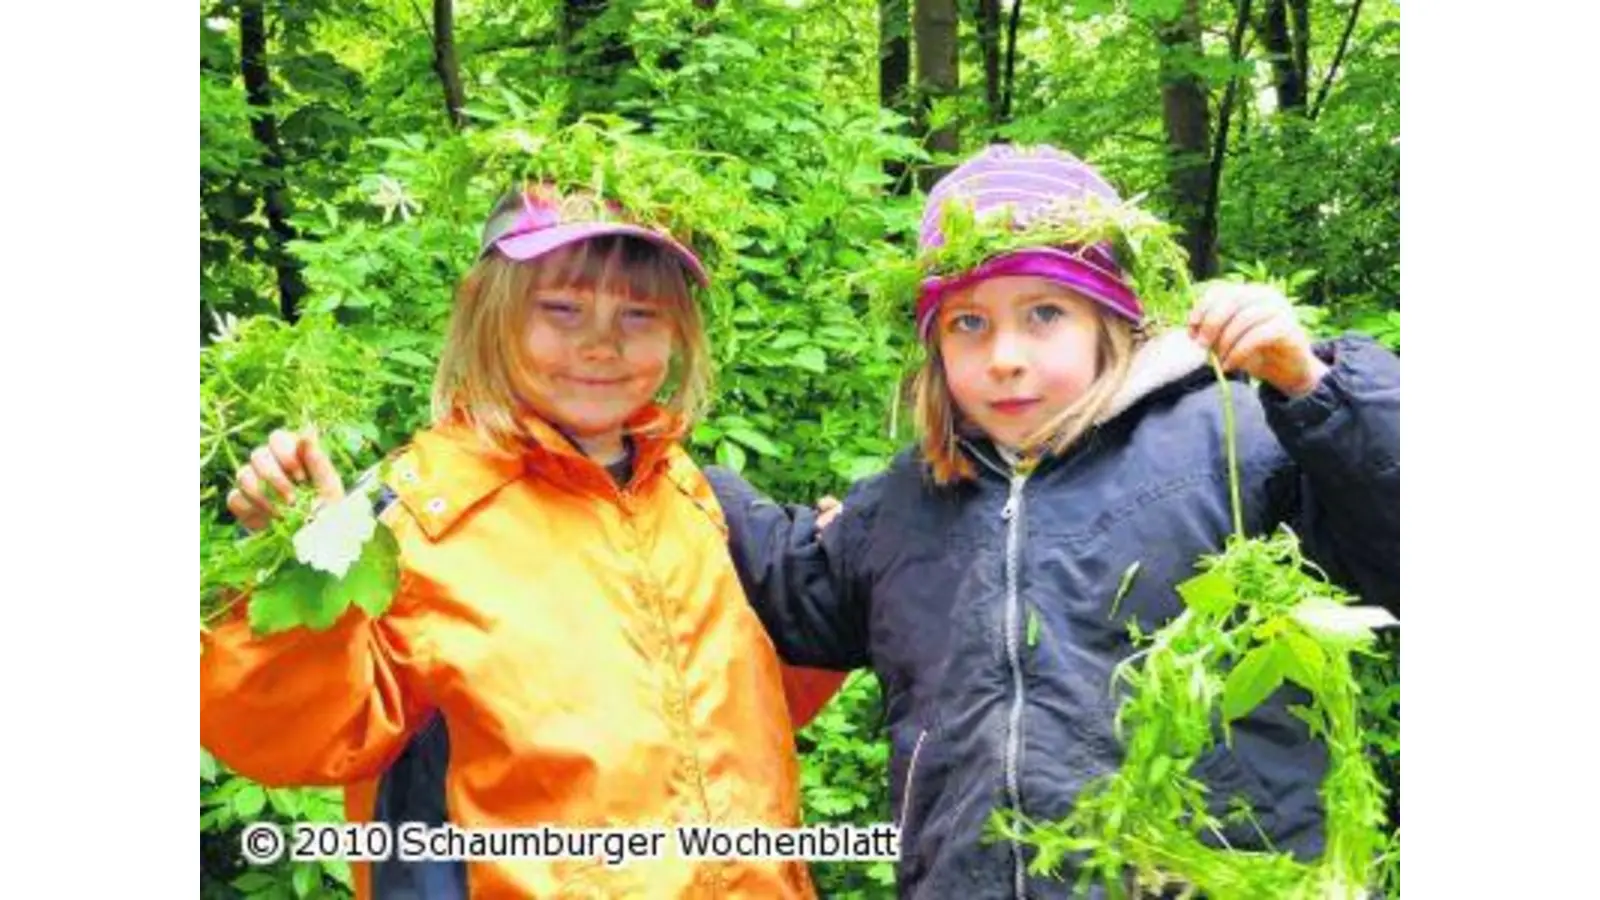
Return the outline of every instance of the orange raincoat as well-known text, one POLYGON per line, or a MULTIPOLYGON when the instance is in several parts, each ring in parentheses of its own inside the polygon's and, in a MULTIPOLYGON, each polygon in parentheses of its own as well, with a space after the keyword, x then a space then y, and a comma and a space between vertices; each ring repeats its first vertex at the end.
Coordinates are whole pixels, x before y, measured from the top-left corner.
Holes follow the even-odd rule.
MULTIPOLYGON (((518 460, 486 455, 461 426, 441 426, 421 432, 392 462, 389 487, 398 497, 381 515, 400 546, 400 587, 388 612, 374 621, 355 608, 326 633, 299 629, 259 639, 239 614, 205 637, 201 665, 202 744, 235 771, 269 785, 344 784, 350 821, 371 820, 377 780, 433 712, 448 725, 450 749, 444 794, 451 824, 460 827, 668 828, 685 823, 794 827, 799 823, 798 767, 792 733, 837 689, 842 675, 782 668, 730 562, 722 513, 704 476, 674 441, 640 438, 632 480, 625 490, 545 423, 529 423, 537 442, 518 460)), ((662 858, 609 867, 596 860, 532 858, 467 861, 466 874, 472 897, 810 897, 813 891, 805 862, 765 860, 691 861, 676 856, 669 836, 662 858)), ((356 865, 358 897, 370 897, 369 868, 356 865)))

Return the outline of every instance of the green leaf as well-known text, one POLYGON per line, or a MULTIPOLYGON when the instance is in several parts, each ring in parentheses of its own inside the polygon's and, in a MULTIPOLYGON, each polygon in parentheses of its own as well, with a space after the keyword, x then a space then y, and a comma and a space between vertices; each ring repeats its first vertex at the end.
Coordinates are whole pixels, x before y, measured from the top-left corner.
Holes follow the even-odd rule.
POLYGON ((254 632, 264 635, 282 632, 294 627, 327 620, 322 601, 323 590, 331 581, 331 576, 294 562, 289 562, 256 590, 249 600, 249 619, 254 632))
POLYGON ((805 332, 794 330, 787 330, 777 335, 766 347, 771 350, 785 350, 805 344, 813 338, 805 332))
POLYGON ((248 820, 253 819, 260 814, 266 805, 267 799, 265 791, 262 787, 254 784, 246 784, 235 795, 232 802, 234 810, 241 819, 248 820))
POLYGON ((344 610, 351 604, 359 606, 370 617, 376 618, 384 613, 390 605, 398 585, 398 544, 391 530, 380 523, 372 536, 362 548, 361 556, 341 580, 330 585, 328 589, 336 598, 332 605, 344 610))
POLYGON ((783 453, 771 440, 761 433, 745 427, 731 427, 726 432, 727 437, 757 452, 770 457, 782 457, 783 453))
POLYGON ((1225 682, 1222 705, 1225 718, 1230 721, 1244 716, 1265 700, 1281 685, 1283 678, 1283 663, 1276 642, 1256 647, 1244 656, 1229 674, 1225 682))
POLYGON ((1164 755, 1155 757, 1148 771, 1147 786, 1154 788, 1160 786, 1172 767, 1172 758, 1164 755))
POLYGON ((352 887, 352 873, 348 862, 340 859, 326 859, 321 861, 322 870, 339 884, 348 889, 352 887))
POLYGON ((202 747, 200 763, 200 776, 203 781, 214 782, 220 772, 220 767, 213 755, 202 747))
POLYGON ((1027 621, 1027 645, 1029 649, 1033 649, 1037 645, 1040 627, 1037 611, 1031 605, 1027 609, 1028 620, 1027 621))
POLYGON ((256 892, 272 888, 276 885, 276 880, 273 875, 263 871, 248 871, 232 881, 231 885, 246 894, 252 894, 256 892))
POLYGON ((1306 635, 1292 631, 1286 631, 1278 642, 1286 676, 1312 692, 1320 689, 1326 667, 1326 657, 1320 645, 1306 635))
POLYGON ((772 190, 776 184, 776 175, 769 170, 762 168, 755 168, 750 173, 750 181, 753 186, 759 189, 766 190, 772 190))
POLYGON ((1222 615, 1230 611, 1237 602, 1237 597, 1231 580, 1219 571, 1212 570, 1194 577, 1178 585, 1175 589, 1187 606, 1199 612, 1214 615, 1222 615))
POLYGON ((294 892, 297 897, 302 898, 309 896, 313 889, 320 885, 319 869, 313 864, 301 863, 295 868, 292 880, 294 892))
POLYGON ((403 348, 389 351, 390 358, 411 366, 427 370, 433 369, 435 365, 434 361, 418 351, 403 348))
POLYGON ((795 366, 820 374, 825 374, 827 369, 825 352, 821 348, 814 346, 808 346, 800 349, 794 356, 792 361, 795 366))
POLYGON ((718 464, 742 473, 746 464, 746 455, 744 449, 737 444, 728 440, 724 440, 717 445, 716 456, 718 464))
POLYGON ((1348 606, 1320 596, 1309 596, 1289 611, 1289 615, 1308 632, 1322 642, 1338 646, 1370 642, 1376 637, 1371 629, 1400 624, 1385 608, 1370 606, 1348 606))

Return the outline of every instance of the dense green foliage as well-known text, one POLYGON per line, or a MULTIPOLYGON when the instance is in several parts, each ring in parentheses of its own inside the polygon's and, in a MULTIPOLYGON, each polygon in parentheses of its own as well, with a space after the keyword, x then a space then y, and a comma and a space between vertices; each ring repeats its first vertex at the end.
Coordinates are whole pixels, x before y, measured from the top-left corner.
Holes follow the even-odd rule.
MULTIPOLYGON (((1238 61, 1227 44, 1238 5, 1220 0, 1024 1, 1017 29, 1012 109, 1001 115, 989 107, 975 1, 960 4, 961 87, 923 112, 914 101, 898 112, 879 105, 879 4, 868 0, 633 0, 455 3, 452 47, 461 87, 460 128, 451 118, 428 5, 399 0, 213 1, 201 5, 201 569, 222 573, 238 552, 222 496, 246 454, 274 428, 317 426, 349 481, 427 422, 431 378, 456 282, 475 252, 481 215, 510 178, 552 176, 598 186, 692 238, 714 270, 705 308, 717 372, 714 406, 691 440, 695 456, 742 469, 759 487, 782 499, 805 503, 878 469, 911 435, 900 382, 916 361, 909 306, 877 299, 868 276, 894 271, 913 237, 921 196, 885 172, 935 163, 915 136, 955 122, 965 152, 993 139, 1051 143, 1094 162, 1121 191, 1167 219, 1169 175, 1186 161, 1167 152, 1161 72, 1195 72, 1207 90, 1213 139, 1229 79, 1239 78, 1216 201, 1217 246, 1223 271, 1279 280, 1304 300, 1319 332, 1361 327, 1399 348, 1398 6, 1325 0, 1287 5, 1307 10, 1306 90, 1285 109, 1265 21, 1250 27, 1238 61), (1205 33, 1199 51, 1162 45, 1158 26, 1192 6, 1205 33), (261 61, 270 107, 247 86, 246 61, 261 61), (258 55, 243 24, 255 10, 264 26, 258 55)), ((336 819, 341 813, 336 790, 263 789, 201 757, 201 884, 204 896, 302 897, 348 893, 343 866, 244 867, 238 856, 237 829, 251 819, 336 819)), ((805 811, 810 821, 890 821, 876 680, 862 672, 801 736, 805 811)), ((1398 690, 1391 663, 1358 665, 1368 721, 1380 723, 1369 751, 1384 782, 1398 786, 1398 690)), ((879 897, 893 892, 889 865, 828 864, 814 870, 827 897, 879 897)))

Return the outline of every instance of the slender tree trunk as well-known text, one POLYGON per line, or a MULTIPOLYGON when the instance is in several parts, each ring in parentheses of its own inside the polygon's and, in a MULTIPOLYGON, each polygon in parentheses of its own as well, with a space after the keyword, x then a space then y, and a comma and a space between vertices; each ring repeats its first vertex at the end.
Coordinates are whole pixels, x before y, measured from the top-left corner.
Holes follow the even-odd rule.
POLYGON ((465 104, 463 87, 461 82, 453 32, 453 0, 433 0, 433 65, 442 85, 447 113, 453 126, 458 129, 465 127, 466 120, 462 110, 465 104))
POLYGON ((252 109, 251 132, 262 148, 262 161, 266 171, 263 181, 263 203, 269 227, 269 256, 276 273, 280 299, 280 311, 286 321, 293 322, 298 319, 299 305, 307 290, 300 273, 300 266, 286 250, 287 244, 298 236, 289 220, 292 213, 286 183, 285 165, 276 129, 276 121, 271 110, 272 98, 266 51, 266 31, 262 0, 240 0, 241 48, 241 67, 248 103, 252 109))
POLYGON ((1357 23, 1363 0, 1356 0, 1352 7, 1335 54, 1329 69, 1310 112, 1310 118, 1314 120, 1319 115, 1348 47, 1350 38, 1357 23))
POLYGON ((1004 112, 1002 97, 1000 32, 1001 20, 1000 0, 978 0, 977 11, 977 27, 984 68, 986 104, 991 124, 1001 124, 1004 112))
POLYGON ((1198 0, 1187 0, 1178 18, 1157 24, 1157 36, 1163 47, 1160 78, 1164 126, 1167 138, 1168 183, 1174 220, 1183 233, 1182 243, 1188 252, 1191 272, 1196 279, 1210 278, 1216 267, 1214 236, 1204 222, 1209 184, 1210 136, 1207 89, 1191 63, 1202 55, 1198 0))
POLYGON ((1013 0, 1007 32, 1004 91, 1002 106, 1002 120, 1010 121, 1013 111, 1014 82, 1015 74, 1017 36, 1024 0, 1013 0))
MULTIPOLYGON (((1310 78, 1309 59, 1309 51, 1311 40, 1311 30, 1309 0, 1289 0, 1293 29, 1292 47, 1294 63, 1302 85, 1309 85, 1310 78)), ((1308 87, 1302 87, 1302 94, 1308 92, 1308 87)))
POLYGON ((1262 19, 1257 24, 1257 30, 1270 56, 1279 111, 1305 113, 1307 98, 1306 72, 1300 65, 1297 36, 1291 35, 1289 27, 1289 13, 1287 0, 1268 0, 1262 19))
MULTIPOLYGON (((909 120, 914 116, 908 91, 911 65, 909 0, 878 0, 879 28, 879 91, 881 107, 898 113, 909 120)), ((899 194, 909 193, 910 183, 907 177, 908 166, 904 161, 888 160, 885 164, 885 172, 890 177, 893 191, 899 194)))
MULTIPOLYGON (((955 97, 959 90, 959 51, 958 34, 959 16, 957 0, 914 0, 913 25, 916 48, 916 65, 921 131, 928 131, 930 106, 937 100, 955 97)), ((935 154, 956 154, 959 150, 959 123, 953 122, 929 133, 926 146, 935 154)), ((927 191, 948 169, 947 165, 933 165, 919 173, 919 184, 927 191)))
MULTIPOLYGON (((1218 114, 1217 136, 1211 157, 1205 206, 1201 221, 1202 232, 1210 236, 1211 252, 1215 251, 1222 172, 1226 160, 1228 135, 1240 80, 1238 75, 1229 79, 1218 114)), ((1251 0, 1238 0, 1237 18, 1229 40, 1230 59, 1236 63, 1243 59, 1243 39, 1250 17, 1251 0)))

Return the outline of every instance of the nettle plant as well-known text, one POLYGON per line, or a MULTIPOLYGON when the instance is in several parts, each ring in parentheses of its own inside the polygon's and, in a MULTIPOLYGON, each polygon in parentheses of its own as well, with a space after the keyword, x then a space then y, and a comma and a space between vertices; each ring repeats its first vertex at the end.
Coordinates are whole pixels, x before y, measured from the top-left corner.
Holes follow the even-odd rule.
MULTIPOLYGON (((375 363, 372 352, 325 317, 311 315, 292 325, 261 316, 220 331, 201 354, 202 499, 215 502, 247 459, 249 447, 263 444, 273 428, 319 427, 335 464, 346 472, 371 449, 371 410, 378 400, 367 376, 375 363)), ((317 510, 314 491, 302 486, 292 502, 284 502, 267 528, 242 537, 215 521, 201 547, 201 629, 245 602, 253 629, 264 635, 301 625, 320 630, 332 625, 353 603, 375 616, 387 608, 397 581, 397 549, 392 533, 374 518, 370 495, 357 489, 338 502, 317 510)))
MULTIPOLYGON (((1149 635, 1128 624, 1137 651, 1115 668, 1110 689, 1121 694, 1115 727, 1125 753, 1120 769, 1086 786, 1065 820, 1045 823, 997 810, 988 836, 1020 841, 1038 848, 1029 871, 1053 877, 1069 855, 1075 858, 1080 891, 1098 880, 1112 898, 1173 890, 1215 898, 1362 897, 1396 861, 1398 844, 1384 831, 1386 790, 1367 754, 1370 724, 1364 721, 1357 658, 1379 656, 1374 629, 1399 624, 1385 609, 1359 605, 1305 557, 1297 536, 1286 525, 1266 536, 1250 536, 1243 526, 1230 380, 1213 354, 1211 360, 1222 394, 1233 528, 1221 552, 1197 559, 1198 574, 1173 588, 1185 608, 1177 617, 1149 635), (1311 702, 1290 709, 1329 750, 1329 766, 1321 791, 1325 813, 1326 852, 1317 861, 1305 864, 1286 852, 1238 850, 1227 846, 1209 789, 1191 771, 1202 755, 1231 740, 1230 723, 1250 713, 1287 681, 1304 688, 1311 702)), ((1057 205, 1023 223, 1004 213, 976 218, 968 207, 952 202, 941 213, 947 239, 940 248, 879 275, 876 288, 888 302, 906 303, 924 277, 963 272, 996 255, 1030 246, 1110 246, 1157 326, 1183 322, 1194 298, 1183 251, 1169 226, 1130 201, 1118 205, 1092 198, 1057 205)), ((1247 800, 1228 797, 1228 820, 1255 821, 1247 800)), ((1138 573, 1134 563, 1109 606, 1112 616, 1138 573)))

